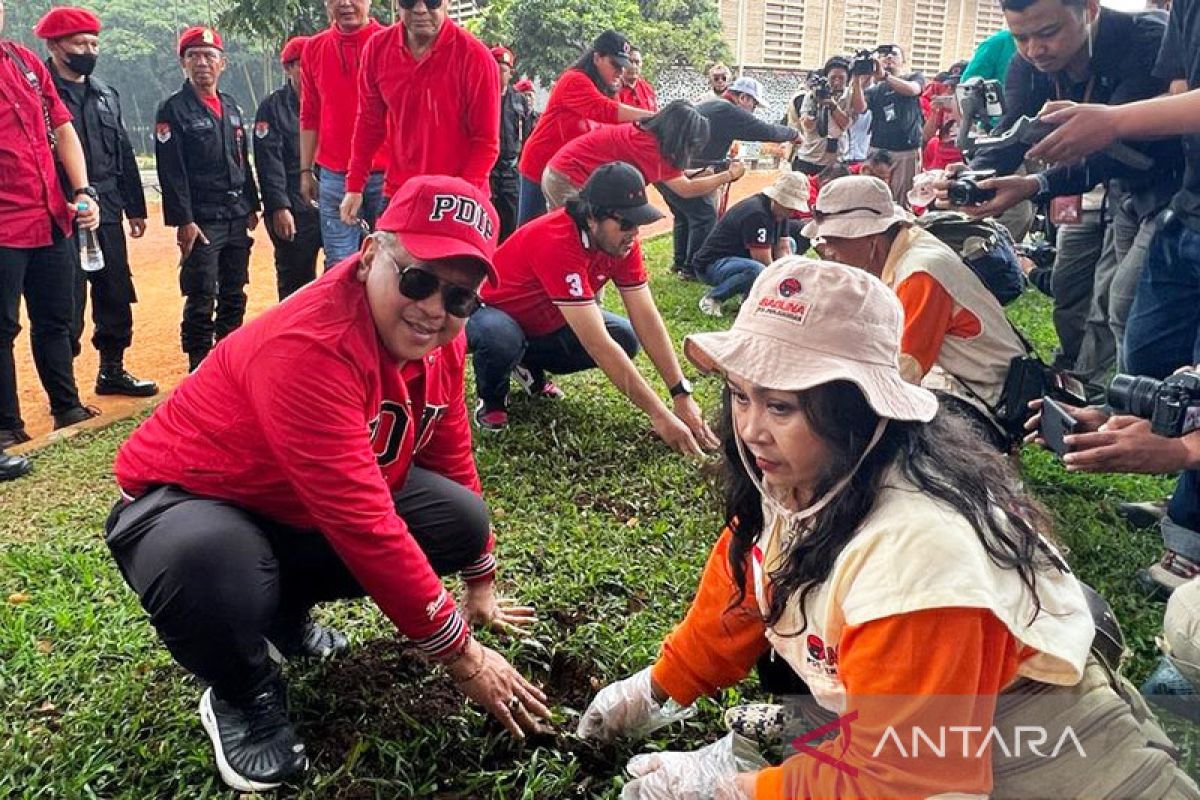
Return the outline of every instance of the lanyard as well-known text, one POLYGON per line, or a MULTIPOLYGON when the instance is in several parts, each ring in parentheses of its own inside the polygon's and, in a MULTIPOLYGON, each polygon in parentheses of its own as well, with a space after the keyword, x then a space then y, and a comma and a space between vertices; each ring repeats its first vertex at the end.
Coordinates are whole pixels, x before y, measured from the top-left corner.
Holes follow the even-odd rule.
MULTIPOLYGON (((1093 74, 1088 81, 1081 103, 1085 104, 1089 102, 1095 85, 1096 78, 1093 74)), ((1061 85, 1057 76, 1054 78, 1055 96, 1055 100, 1063 100, 1063 93, 1061 85)))

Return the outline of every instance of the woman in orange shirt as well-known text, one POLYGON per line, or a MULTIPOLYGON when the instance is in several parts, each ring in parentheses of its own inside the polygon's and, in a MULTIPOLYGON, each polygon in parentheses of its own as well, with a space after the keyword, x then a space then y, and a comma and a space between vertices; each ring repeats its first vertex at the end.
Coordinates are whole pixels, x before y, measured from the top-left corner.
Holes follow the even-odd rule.
POLYGON ((726 528, 712 552, 688 616, 667 638, 655 665, 601 690, 582 717, 578 735, 597 739, 642 735, 687 714, 679 709, 742 679, 770 647, 804 681, 816 701, 832 716, 837 737, 823 743, 815 733, 792 742, 800 754, 768 767, 750 740, 733 733, 699 751, 646 754, 632 758, 624 798, 732 799, 986 797, 995 783, 1000 797, 1195 797, 1195 789, 1164 752, 1145 748, 1146 737, 1089 653, 1095 630, 1081 586, 1052 545, 1039 535, 1047 518, 1021 491, 1017 477, 954 416, 938 414, 934 395, 901 379, 898 363, 903 310, 892 292, 875 277, 842 265, 789 256, 764 269, 729 332, 695 334, 685 340, 685 353, 702 371, 720 373, 725 381, 726 528), (1002 712, 1001 693, 1019 690, 1038 698, 1017 708, 1046 726, 1049 718, 1074 720, 1083 742, 1057 746, 1049 767, 1021 762, 1009 773, 1011 738, 1001 756, 984 733, 1014 719, 1002 712), (917 730, 935 744, 956 730, 936 754, 910 757, 917 730), (1103 748, 1105 767, 1079 758, 1083 747, 1103 748), (1086 735, 1102 727, 1103 745, 1086 735), (1085 723, 1104 716, 1105 726, 1085 723))

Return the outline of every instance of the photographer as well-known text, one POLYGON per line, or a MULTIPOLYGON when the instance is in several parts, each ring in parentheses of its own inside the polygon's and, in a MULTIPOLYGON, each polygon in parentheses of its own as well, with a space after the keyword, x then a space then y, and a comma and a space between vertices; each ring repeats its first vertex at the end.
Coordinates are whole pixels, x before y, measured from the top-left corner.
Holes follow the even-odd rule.
MULTIPOLYGON (((1181 473, 1169 503, 1167 514, 1160 523, 1165 549, 1162 559, 1140 574, 1168 593, 1200 574, 1200 429, 1181 436, 1166 436, 1153 432, 1150 418, 1162 402, 1160 395, 1171 383, 1182 383, 1191 390, 1193 406, 1200 406, 1200 375, 1193 366, 1181 370, 1155 390, 1155 379, 1117 377, 1109 391, 1109 404, 1132 413, 1112 414, 1108 408, 1093 407, 1077 408, 1060 404, 1077 421, 1073 432, 1063 436, 1063 463, 1069 472, 1169 474, 1181 473)), ((1026 440, 1046 444, 1040 432, 1041 410, 1025 424, 1030 433, 1026 440)))
POLYGON ((899 45, 889 44, 878 47, 874 75, 877 84, 864 90, 864 83, 872 76, 855 74, 851 106, 855 114, 860 114, 869 109, 872 114, 872 150, 887 150, 893 159, 894 167, 889 185, 894 201, 903 203, 916 173, 920 171, 923 120, 920 103, 920 97, 925 81, 923 74, 918 71, 907 73, 903 52, 899 45))
MULTIPOLYGON (((1015 176, 1029 149, 1025 144, 980 153, 971 160, 971 169, 993 169, 1004 177, 980 183, 983 188, 996 191, 995 197, 971 208, 976 216, 993 216, 1027 199, 1045 201, 1056 198, 1051 205, 1051 220, 1062 224, 1082 217, 1080 196, 1099 183, 1109 183, 1114 232, 1108 255, 1099 259, 1071 257, 1080 247, 1070 240, 1079 233, 1069 226, 1060 232, 1060 261, 1054 274, 1055 324, 1063 350, 1062 363, 1095 377, 1106 372, 1114 357, 1109 291, 1114 277, 1138 269, 1154 231, 1154 218, 1178 186, 1181 156, 1177 139, 1135 145, 1155 162, 1154 170, 1140 171, 1099 152, 1080 165, 1055 167, 1034 175, 1015 176), (1094 304, 1101 318, 1087 327, 1089 310, 1094 304)), ((1099 7, 1097 0, 1003 0, 1002 7, 1019 52, 1011 63, 1005 87, 1005 112, 999 127, 1005 131, 1020 119, 1064 103, 1091 102, 1117 105, 1160 95, 1168 83, 1152 72, 1165 31, 1161 18, 1150 14, 1130 14, 1099 7)))
MULTIPOLYGON (((849 79, 850 64, 844 58, 834 57, 829 60, 820 72, 810 76, 808 93, 802 103, 798 121, 801 136, 793 154, 792 169, 808 176, 814 176, 839 159, 839 141, 851 124, 850 97, 846 90, 849 79)), ((861 92, 861 83, 856 83, 856 90, 861 92)))

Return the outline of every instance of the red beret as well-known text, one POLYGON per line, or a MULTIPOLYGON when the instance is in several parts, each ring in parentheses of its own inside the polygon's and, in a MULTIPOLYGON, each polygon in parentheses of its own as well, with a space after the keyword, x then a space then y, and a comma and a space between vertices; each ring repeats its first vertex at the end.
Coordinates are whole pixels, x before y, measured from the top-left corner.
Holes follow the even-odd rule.
POLYGON ((34 28, 33 33, 39 38, 45 40, 53 40, 81 33, 98 34, 101 29, 101 23, 98 17, 87 10, 71 7, 62 6, 53 8, 40 19, 34 28))
POLYGON ((189 47, 212 47, 223 51, 223 42, 216 30, 206 26, 194 26, 184 30, 179 39, 178 52, 181 57, 189 47))
POLYGON ((519 92, 534 91, 534 86, 531 80, 527 78, 523 78, 515 83, 513 86, 514 90, 519 92))
POLYGON ((297 36, 288 40, 285 44, 280 55, 280 62, 285 65, 291 62, 300 60, 304 49, 311 36, 297 36))
POLYGON ((509 67, 513 67, 515 63, 515 57, 511 50, 502 46, 496 46, 491 49, 491 53, 498 63, 509 67))

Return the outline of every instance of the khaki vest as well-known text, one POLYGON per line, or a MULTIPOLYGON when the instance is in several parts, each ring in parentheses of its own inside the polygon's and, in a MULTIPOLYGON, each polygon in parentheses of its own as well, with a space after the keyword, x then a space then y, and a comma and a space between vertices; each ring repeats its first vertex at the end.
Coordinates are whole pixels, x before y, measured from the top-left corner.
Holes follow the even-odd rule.
POLYGON ((1011 360, 1026 353, 1024 345, 1009 323, 999 302, 955 252, 931 234, 912 225, 898 233, 880 278, 893 289, 914 273, 923 272, 933 277, 952 297, 954 314, 966 309, 980 321, 981 333, 970 338, 947 335, 943 341, 934 366, 920 382, 927 389, 945 392, 972 404, 991 417, 989 406, 995 407, 1000 398, 1011 360))

